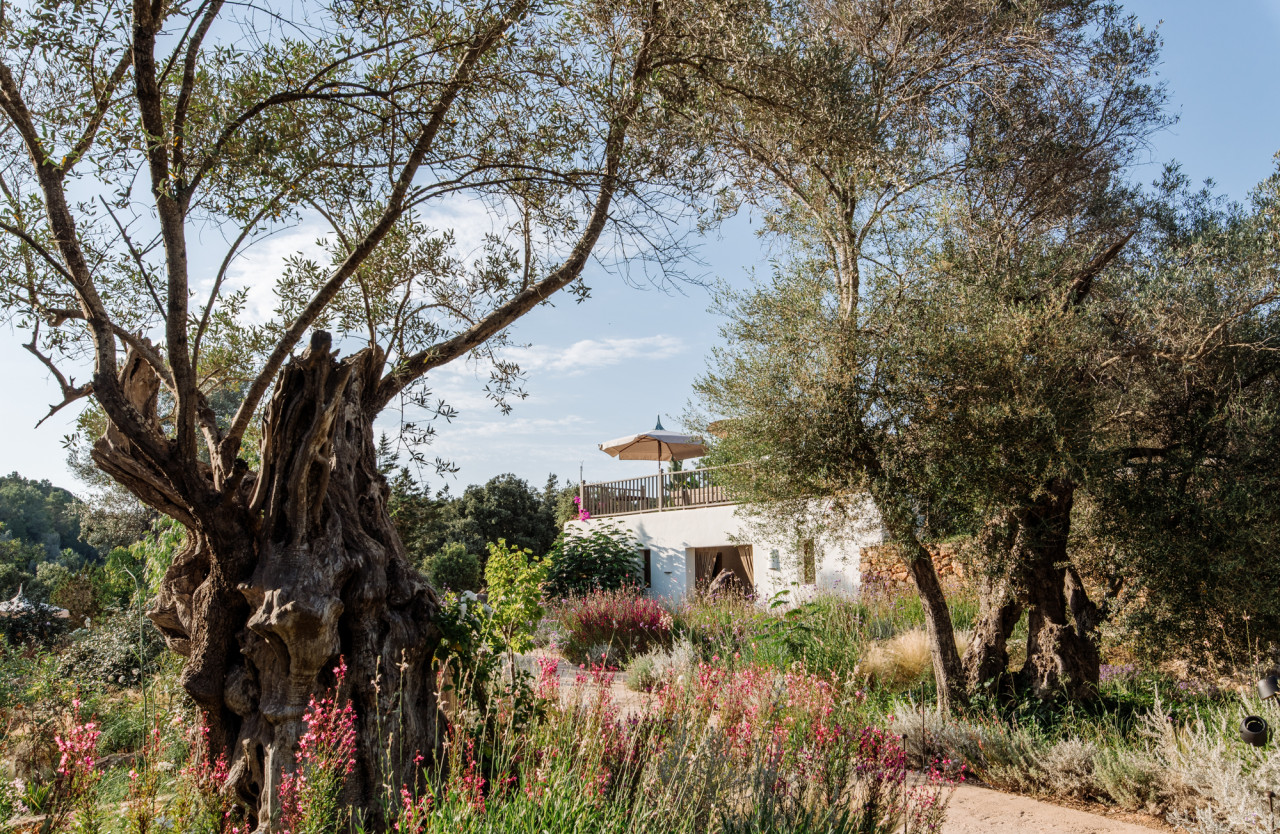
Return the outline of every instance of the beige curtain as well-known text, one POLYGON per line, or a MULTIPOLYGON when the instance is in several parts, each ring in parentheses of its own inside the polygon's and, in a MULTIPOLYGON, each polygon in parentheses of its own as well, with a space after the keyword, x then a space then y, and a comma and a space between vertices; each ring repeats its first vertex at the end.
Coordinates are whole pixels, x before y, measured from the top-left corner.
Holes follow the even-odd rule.
POLYGON ((740 545, 737 549, 740 560, 745 573, 747 582, 750 587, 754 590, 755 585, 753 559, 753 549, 752 545, 740 545))
POLYGON ((716 552, 721 548, 696 548, 694 552, 695 560, 695 581, 709 581, 711 577, 711 571, 713 570, 716 552))

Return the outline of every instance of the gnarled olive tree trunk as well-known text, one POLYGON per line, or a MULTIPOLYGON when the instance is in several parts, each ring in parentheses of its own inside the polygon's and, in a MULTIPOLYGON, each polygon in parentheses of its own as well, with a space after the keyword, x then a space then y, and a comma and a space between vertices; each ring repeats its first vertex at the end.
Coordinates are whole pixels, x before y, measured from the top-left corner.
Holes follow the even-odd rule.
POLYGON ((1025 607, 1011 577, 1006 572, 993 575, 980 574, 977 580, 979 596, 979 612, 963 660, 965 683, 970 694, 998 695, 1007 691, 1012 682, 1009 678, 1008 669, 1009 662, 1008 641, 1025 607))
MULTIPOLYGON (((1060 480, 1052 483, 1033 504, 1025 519, 1019 541, 1019 558, 1025 583, 1029 633, 1026 662, 1020 674, 1022 684, 1041 698, 1063 695, 1073 700, 1093 698, 1097 690, 1100 660, 1097 647, 1087 623, 1073 624, 1066 594, 1069 563, 1067 547, 1074 494, 1073 484, 1060 480)), ((1083 595, 1083 585, 1072 589, 1076 595, 1083 595)))
MULTIPOLYGON (((383 781, 397 788, 418 778, 417 756, 432 761, 441 745, 444 722, 438 710, 432 656, 440 638, 435 623, 439 600, 424 579, 409 565, 386 508, 388 488, 376 465, 371 394, 383 365, 383 355, 372 347, 338 361, 330 351, 329 334, 316 333, 309 349, 282 369, 264 419, 259 472, 242 465, 216 505, 176 508, 175 516, 189 527, 189 539, 167 574, 150 614, 174 650, 189 657, 181 682, 206 713, 213 753, 225 752, 231 767, 230 787, 256 812, 263 831, 279 816, 278 791, 282 775, 292 769, 308 703, 335 682, 334 670, 343 658, 349 671, 339 697, 350 700, 357 713, 357 763, 347 789, 350 804, 376 812, 383 781)), ((124 465, 131 453, 110 432, 95 447, 95 458, 114 476, 135 487, 124 465)), ((132 384, 145 408, 146 375, 132 384)))
POLYGON ((979 550, 991 558, 989 563, 978 567, 977 582, 980 610, 964 660, 966 683, 970 693, 1006 693, 1017 685, 1045 698, 1061 694, 1071 698, 1088 698, 1095 694, 1100 667, 1096 632, 1101 616, 1069 558, 1067 546, 1075 487, 1059 480, 1021 512, 1011 512, 991 522, 978 541, 979 550), (1008 673, 1008 641, 1024 610, 1029 615, 1028 657, 1015 682, 1008 673))

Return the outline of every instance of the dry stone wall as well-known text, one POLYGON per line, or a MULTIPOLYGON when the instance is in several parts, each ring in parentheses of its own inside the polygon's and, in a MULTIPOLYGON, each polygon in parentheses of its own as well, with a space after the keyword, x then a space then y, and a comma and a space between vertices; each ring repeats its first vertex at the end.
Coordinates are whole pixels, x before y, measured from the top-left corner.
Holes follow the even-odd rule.
MULTIPOLYGON (((860 568, 864 580, 873 579, 883 582, 908 584, 912 582, 908 568, 899 555, 896 546, 892 544, 862 547, 860 568)), ((926 545, 933 558, 936 570, 940 578, 953 577, 961 580, 965 577, 964 567, 960 552, 960 545, 953 543, 926 545)))

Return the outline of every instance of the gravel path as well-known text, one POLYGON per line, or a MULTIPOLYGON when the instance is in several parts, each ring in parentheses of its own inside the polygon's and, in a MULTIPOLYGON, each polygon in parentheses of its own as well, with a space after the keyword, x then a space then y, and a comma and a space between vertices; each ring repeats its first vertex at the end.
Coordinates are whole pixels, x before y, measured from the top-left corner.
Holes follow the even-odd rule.
POLYGON ((949 806, 946 820, 942 827, 942 834, 1052 834, 1148 834, 1157 829, 1110 817, 1064 807, 971 784, 965 784, 958 788, 949 806))

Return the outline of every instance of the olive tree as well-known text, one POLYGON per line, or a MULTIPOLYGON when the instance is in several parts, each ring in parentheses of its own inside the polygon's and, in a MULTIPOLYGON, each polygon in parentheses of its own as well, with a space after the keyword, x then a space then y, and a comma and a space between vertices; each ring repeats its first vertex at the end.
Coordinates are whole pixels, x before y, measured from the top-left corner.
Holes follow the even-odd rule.
MULTIPOLYGON (((919 456, 903 441, 912 418, 898 403, 893 356, 907 360, 911 348, 895 321, 895 311, 931 268, 947 287, 948 269, 938 255, 944 238, 967 238, 989 249, 1007 275, 1023 241, 1045 242, 1067 228, 1074 274, 1064 265, 1057 280, 1087 282, 1115 257, 1127 236, 1122 212, 1106 208, 1118 189, 1114 180, 1150 132, 1162 123, 1160 90, 1149 81, 1157 42, 1113 3, 1077 0, 1027 6, 979 0, 941 4, 881 1, 832 5, 799 3, 792 7, 800 22, 758 35, 769 48, 706 68, 706 99, 720 117, 705 120, 707 135, 735 161, 735 195, 765 212, 765 230, 788 250, 774 283, 726 302, 731 348, 719 355, 700 392, 710 413, 732 417, 724 453, 768 458, 774 463, 744 468, 739 490, 784 518, 800 509, 782 499, 869 492, 891 538, 897 543, 923 600, 936 676, 944 704, 963 697, 963 675, 946 604, 921 528, 922 496, 907 475, 919 456), (751 377, 769 380, 761 389, 738 384, 751 377)), ((957 287, 966 277, 958 270, 948 278, 957 287)))
POLYGON ((274 4, 137 0, 39 1, 0 9, 0 187, 4 256, 0 290, 5 317, 28 334, 27 349, 60 384, 64 405, 90 400, 103 432, 91 449, 95 464, 149 506, 184 524, 188 537, 164 579, 150 616, 186 662, 180 680, 207 718, 211 749, 229 757, 232 786, 265 826, 276 815, 281 775, 291 768, 309 697, 328 686, 340 655, 351 669, 344 691, 364 720, 348 800, 376 815, 375 792, 416 779, 415 755, 433 756, 443 738, 431 658, 438 641, 436 593, 409 564, 386 509, 388 491, 376 457, 373 421, 393 404, 429 405, 422 381, 432 369, 469 355, 492 359, 495 397, 517 384, 519 370, 493 353, 508 325, 568 287, 585 296, 582 274, 601 241, 615 240, 615 252, 662 255, 662 222, 698 185, 696 162, 669 136, 653 81, 677 43, 663 4, 524 0, 301 2, 283 12, 274 4), (233 271, 251 246, 299 221, 322 225, 318 250, 235 284, 233 271), (436 228, 431 221, 461 206, 474 219, 461 229, 436 228))
POLYGON ((1133 300, 1124 328, 1126 336, 1104 361, 1126 372, 1110 376, 1104 414, 1125 416, 1108 421, 1100 444, 1106 453, 1095 476, 1086 485, 1073 530, 1072 562, 1106 592, 1102 604, 1111 630, 1153 662, 1172 658, 1217 670, 1219 661, 1258 663, 1258 649, 1280 643, 1280 618, 1274 590, 1280 579, 1280 566, 1273 557, 1280 539, 1280 507, 1274 499, 1280 477, 1280 289, 1278 219, 1280 215, 1280 175, 1271 175, 1243 206, 1216 198, 1207 190, 1193 192, 1179 172, 1170 171, 1150 212, 1150 231, 1119 281, 1118 293, 1133 300))

